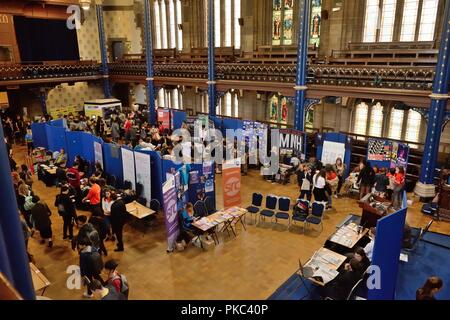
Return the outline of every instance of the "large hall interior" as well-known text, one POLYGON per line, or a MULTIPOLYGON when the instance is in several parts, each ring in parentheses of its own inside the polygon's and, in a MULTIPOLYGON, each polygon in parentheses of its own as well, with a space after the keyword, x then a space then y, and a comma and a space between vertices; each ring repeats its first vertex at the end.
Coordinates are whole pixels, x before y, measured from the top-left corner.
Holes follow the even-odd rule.
POLYGON ((449 100, 450 58, 450 1, 440 0, 1 0, 0 6, 0 300, 450 300, 450 115, 449 100))

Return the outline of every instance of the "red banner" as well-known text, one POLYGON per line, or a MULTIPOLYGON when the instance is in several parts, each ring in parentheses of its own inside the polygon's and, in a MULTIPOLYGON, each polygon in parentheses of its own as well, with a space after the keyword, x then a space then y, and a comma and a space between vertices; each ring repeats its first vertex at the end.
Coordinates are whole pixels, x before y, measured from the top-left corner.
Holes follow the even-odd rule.
POLYGON ((168 109, 158 108, 157 111, 158 117, 158 121, 161 121, 163 125, 164 128, 166 128, 170 129, 170 110, 168 109))
POLYGON ((235 206, 241 206, 241 177, 240 166, 228 166, 224 164, 222 174, 222 183, 223 187, 224 207, 229 208, 235 206))

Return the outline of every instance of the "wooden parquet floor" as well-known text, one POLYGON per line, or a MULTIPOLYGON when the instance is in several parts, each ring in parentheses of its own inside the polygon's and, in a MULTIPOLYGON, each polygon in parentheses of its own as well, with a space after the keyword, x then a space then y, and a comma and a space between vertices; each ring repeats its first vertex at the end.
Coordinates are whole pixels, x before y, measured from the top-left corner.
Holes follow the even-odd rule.
MULTIPOLYGON (((114 244, 107 241, 108 257, 120 260, 119 270, 127 276, 130 287, 130 299, 267 299, 297 268, 299 259, 306 261, 325 241, 335 230, 335 226, 350 213, 361 213, 354 199, 333 199, 335 209, 326 212, 323 232, 311 230, 304 234, 301 227, 292 227, 289 232, 284 225, 261 224, 257 226, 250 222, 251 216, 247 216, 247 232, 240 227, 236 238, 223 234, 219 236, 220 244, 205 251, 193 246, 182 252, 166 253, 165 224, 161 213, 155 226, 147 230, 126 225, 124 231, 125 252, 119 253, 113 252, 114 244)), ((29 250, 34 255, 37 266, 50 281, 52 285, 45 291, 45 296, 54 299, 82 299, 82 290, 69 290, 65 284, 69 275, 65 272, 68 266, 78 264, 78 254, 70 249, 70 242, 62 240, 62 220, 53 204, 57 191, 56 187, 48 188, 35 177, 34 190, 49 206, 52 210, 54 245, 52 249, 40 244, 37 233, 29 242, 29 250)), ((250 170, 248 176, 242 177, 242 194, 243 206, 247 206, 251 201, 251 193, 257 191, 263 193, 290 197, 295 200, 298 195, 298 188, 294 182, 284 186, 263 181, 257 170, 250 170)), ((413 226, 424 226, 430 219, 420 213, 420 203, 414 198, 414 203, 408 212, 408 222, 413 226)), ((450 235, 450 224, 443 222, 433 224, 432 230, 450 235)), ((221 175, 217 175, 216 184, 217 207, 222 208, 221 175)), ((24 147, 15 147, 14 152, 18 165, 22 164, 26 152, 24 147)))

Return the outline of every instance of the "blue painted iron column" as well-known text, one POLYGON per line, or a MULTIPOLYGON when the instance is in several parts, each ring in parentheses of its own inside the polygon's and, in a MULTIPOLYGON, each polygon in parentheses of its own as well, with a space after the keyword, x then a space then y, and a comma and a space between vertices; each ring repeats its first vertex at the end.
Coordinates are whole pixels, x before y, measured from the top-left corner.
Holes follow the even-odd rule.
POLYGON ((295 119, 294 126, 296 130, 304 131, 305 121, 305 100, 307 87, 306 86, 306 77, 307 59, 309 27, 310 5, 310 0, 301 0, 299 3, 299 16, 298 45, 297 60, 296 83, 294 88, 296 92, 295 97, 295 119))
POLYGON ((107 53, 106 43, 105 38, 105 34, 103 16, 103 10, 102 5, 96 5, 96 12, 98 25, 99 41, 101 56, 101 71, 103 76, 104 94, 105 98, 111 98, 111 92, 109 80, 108 62, 107 53))
POLYGON ((446 1, 439 55, 436 69, 436 73, 433 85, 433 91, 430 96, 431 100, 431 104, 429 112, 427 132, 422 161, 420 177, 415 190, 416 194, 424 198, 433 197, 435 194, 434 179, 438 156, 441 133, 445 119, 447 102, 450 97, 448 94, 448 88, 450 73, 450 1, 446 1))
POLYGON ((157 117, 155 105, 155 95, 154 80, 153 57, 152 29, 151 22, 151 16, 149 0, 144 0, 144 30, 145 34, 146 56, 146 79, 147 87, 146 85, 147 95, 148 119, 150 125, 156 125, 157 121, 157 117))
POLYGON ((208 82, 209 110, 209 116, 216 116, 216 84, 215 61, 215 50, 214 27, 214 0, 209 0, 208 3, 208 82))
POLYGON ((28 258, 26 252, 25 244, 22 227, 19 218, 18 208, 14 189, 9 168, 10 168, 6 146, 4 142, 4 136, 3 127, 0 123, 0 183, 1 187, 0 198, 0 259, 2 259, 0 266, 0 272, 4 273, 7 278, 24 299, 31 300, 35 300, 35 293, 33 287, 28 258))

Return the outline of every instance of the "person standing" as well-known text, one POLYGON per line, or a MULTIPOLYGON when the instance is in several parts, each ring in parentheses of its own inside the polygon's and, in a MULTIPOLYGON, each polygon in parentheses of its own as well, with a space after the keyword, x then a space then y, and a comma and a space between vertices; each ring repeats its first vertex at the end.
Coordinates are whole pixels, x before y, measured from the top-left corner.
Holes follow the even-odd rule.
POLYGON ((346 171, 346 165, 343 163, 341 158, 339 156, 336 160, 335 164, 333 167, 337 175, 339 180, 338 181, 337 194, 340 194, 341 188, 343 184, 344 180, 344 176, 346 171))
POLYGON ((304 164, 300 165, 299 169, 297 171, 297 181, 300 188, 300 194, 299 199, 304 199, 305 196, 310 203, 312 195, 313 180, 311 170, 309 166, 310 165, 304 164))
POLYGON ((117 143, 119 141, 120 137, 120 127, 117 119, 116 119, 112 122, 111 127, 111 134, 113 141, 117 143))
POLYGON ((90 284, 96 280, 103 284, 103 281, 100 275, 103 268, 103 263, 102 259, 100 255, 96 249, 92 247, 91 242, 87 239, 83 239, 77 242, 77 246, 79 254, 79 258, 80 274, 87 282, 87 292, 83 294, 83 297, 88 298, 92 298, 93 296, 90 284))
POLYGON ((124 251, 123 236, 123 226, 124 226, 127 213, 126 207, 124 202, 120 197, 119 199, 115 192, 111 192, 111 198, 114 202, 111 206, 111 218, 110 216, 112 232, 116 236, 117 240, 117 248, 113 251, 119 252, 124 251))
POLYGON ((89 200, 91 212, 93 216, 100 216, 102 215, 101 200, 101 189, 99 185, 98 186, 97 181, 94 177, 90 177, 92 178, 89 178, 90 189, 88 193, 84 199, 83 200, 85 203, 89 200))
POLYGON ((111 230, 111 218, 110 220, 111 212, 111 207, 114 202, 111 197, 111 191, 106 189, 105 194, 105 195, 102 200, 102 206, 105 222, 105 224, 107 232, 107 236, 106 241, 115 241, 115 237, 112 235, 111 230))
POLYGON ((390 179, 393 179, 394 189, 393 187, 392 202, 393 208, 397 210, 401 208, 402 204, 402 194, 404 189, 405 183, 405 175, 404 168, 400 166, 395 168, 397 169, 396 170, 394 176, 390 179))
POLYGON ((61 188, 61 193, 57 196, 55 201, 55 205, 58 209, 58 213, 63 219, 63 240, 67 239, 72 240, 73 238, 73 223, 76 218, 76 212, 75 199, 72 198, 69 193, 69 187, 64 184, 61 188))
POLYGON ((357 183, 360 183, 360 199, 361 199, 366 195, 371 192, 371 189, 373 185, 375 174, 375 173, 369 162, 368 163, 365 159, 361 161, 363 167, 358 177, 357 183))
POLYGON ((326 185, 326 173, 325 169, 322 169, 314 175, 313 180, 313 185, 314 187, 313 191, 314 197, 316 202, 323 202, 324 204, 328 202, 328 200, 325 189, 326 185))
POLYGON ((24 138, 27 146, 27 151, 28 155, 30 155, 32 154, 33 146, 33 140, 32 131, 31 129, 27 129, 26 134, 24 138))
POLYGON ((46 240, 48 240, 48 248, 52 248, 53 244, 52 237, 52 229, 51 225, 52 223, 50 219, 51 213, 50 209, 45 202, 41 200, 38 196, 33 196, 33 203, 36 203, 31 210, 31 216, 34 223, 35 229, 39 231, 42 239, 40 244, 45 244, 46 240))

